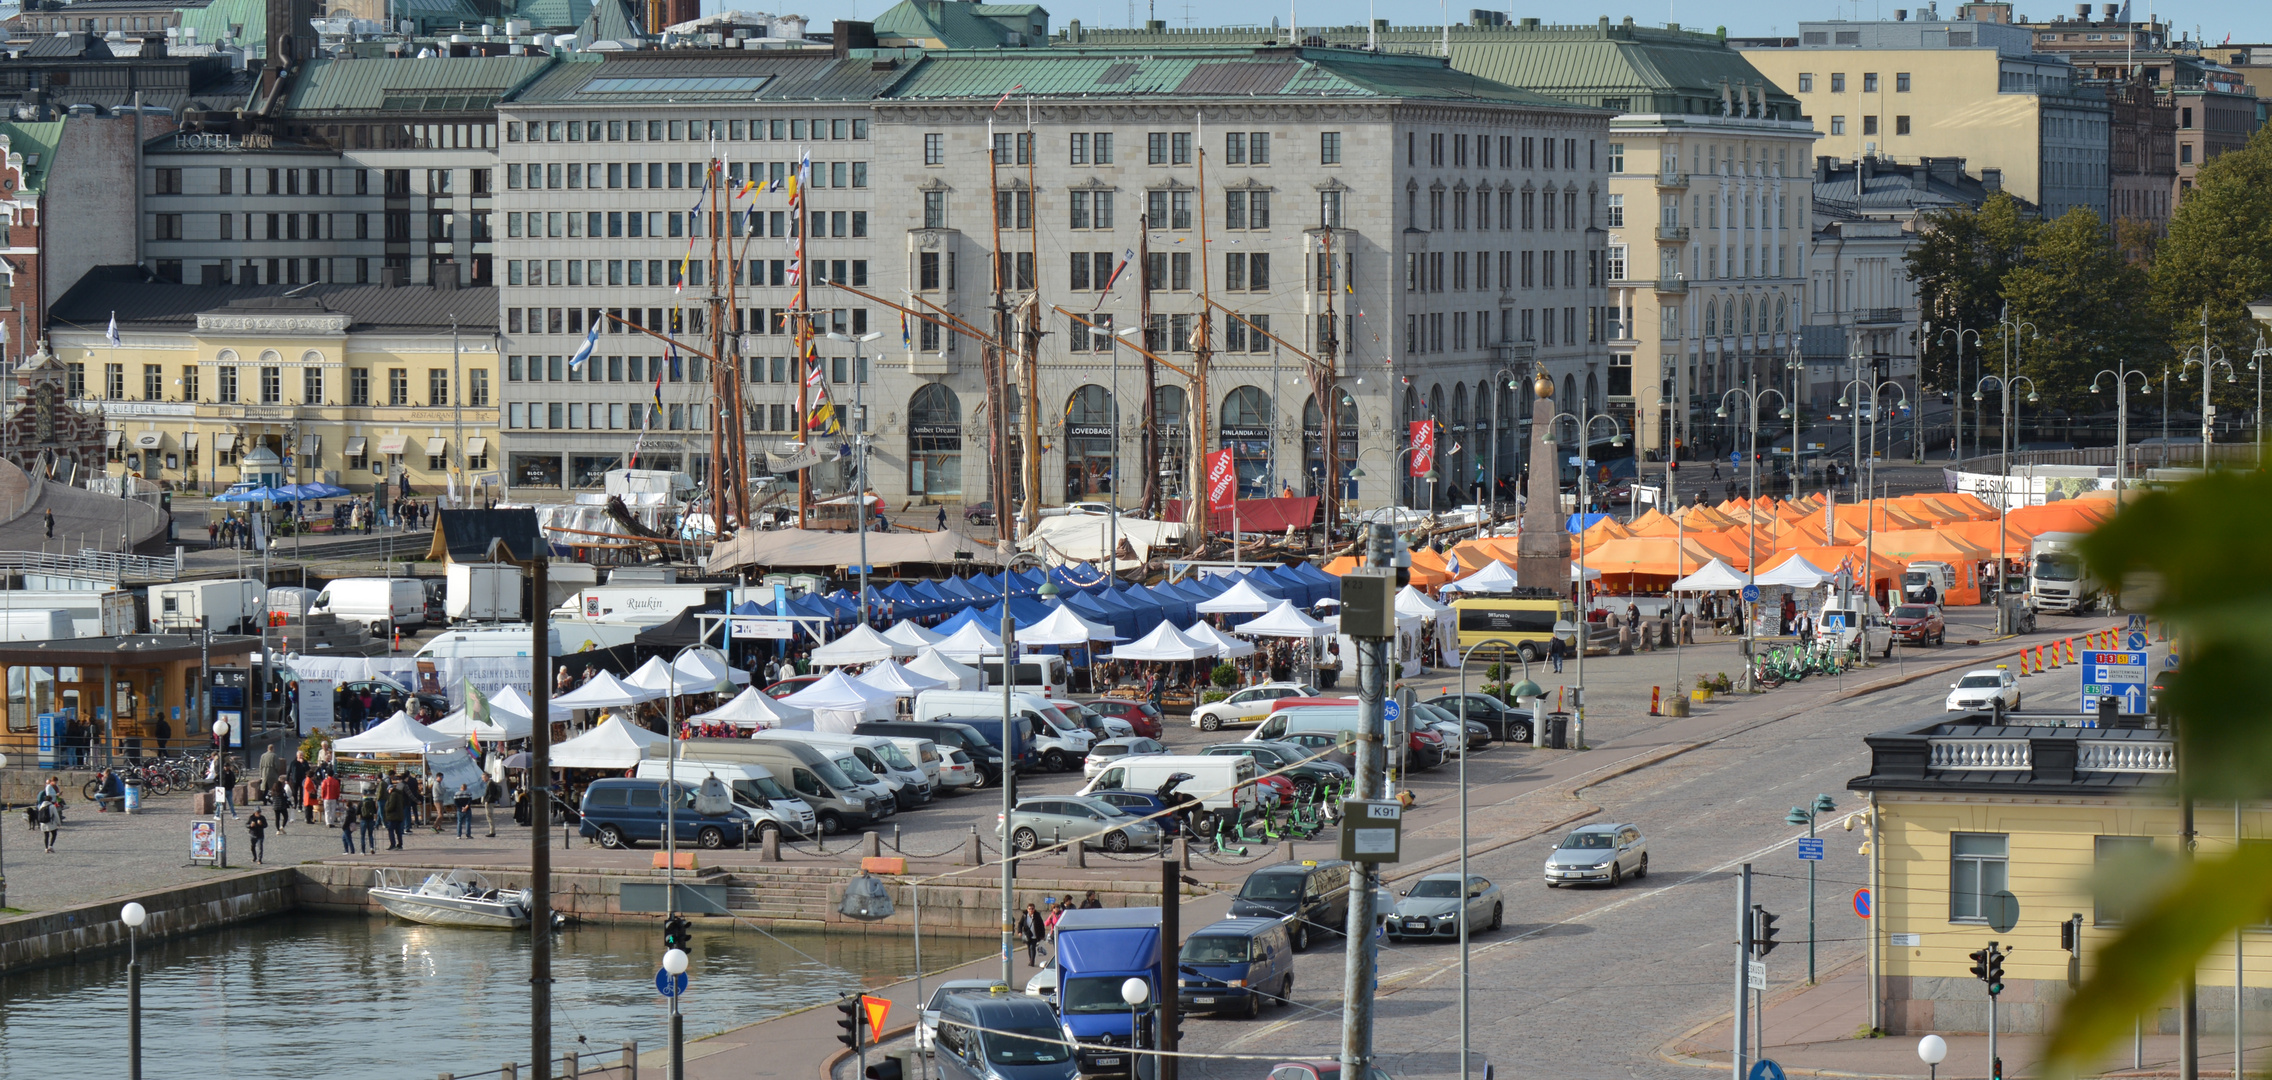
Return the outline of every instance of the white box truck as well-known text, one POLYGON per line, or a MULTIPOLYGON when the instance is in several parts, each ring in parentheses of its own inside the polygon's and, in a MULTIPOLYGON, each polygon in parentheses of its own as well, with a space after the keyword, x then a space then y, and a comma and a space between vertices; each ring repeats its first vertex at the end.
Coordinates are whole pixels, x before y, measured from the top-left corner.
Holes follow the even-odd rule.
POLYGON ((450 563, 446 572, 446 615, 451 622, 519 622, 526 618, 522 603, 523 576, 518 567, 500 564, 468 564, 450 563))
POLYGON ((216 633, 257 633, 263 616, 266 591, 260 582, 247 578, 219 580, 195 580, 153 585, 148 590, 149 613, 153 631, 177 632, 205 627, 216 633))
POLYGON ((0 640, 12 641, 66 640, 76 637, 71 612, 57 609, 0 609, 0 640))
POLYGON ((2036 610, 2062 614, 2083 614, 2099 601, 2102 588, 2089 574, 2078 550, 2085 534, 2066 532, 2047 532, 2034 537, 2029 552, 2029 599, 2036 610))

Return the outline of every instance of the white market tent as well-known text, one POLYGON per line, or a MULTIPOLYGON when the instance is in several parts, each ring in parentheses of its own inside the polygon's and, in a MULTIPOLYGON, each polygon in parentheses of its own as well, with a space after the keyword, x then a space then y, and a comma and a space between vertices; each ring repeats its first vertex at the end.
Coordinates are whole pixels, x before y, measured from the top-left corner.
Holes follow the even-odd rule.
POLYGON ((1176 630, 1171 623, 1163 621, 1150 633, 1134 642, 1116 649, 1105 658, 1115 660, 1154 661, 1186 661, 1219 655, 1220 647, 1212 641, 1199 641, 1186 636, 1176 630))
POLYGON ((920 625, 910 620, 903 620, 881 634, 885 639, 919 649, 944 640, 945 636, 920 625))
POLYGON ((626 684, 666 696, 671 692, 674 675, 669 665, 659 656, 650 658, 636 670, 623 679, 626 684))
POLYGON ((1515 572, 1503 562, 1494 560, 1477 572, 1459 580, 1444 584, 1439 591, 1448 592, 1505 593, 1514 590, 1520 586, 1515 572))
POLYGON ((890 720, 896 716, 896 694, 860 683, 846 676, 841 669, 833 671, 806 687, 781 699, 785 703, 812 711, 815 730, 848 733, 860 722, 870 720, 890 720))
POLYGON ((1199 602, 1194 609, 1203 614, 1230 613, 1259 613, 1266 612, 1280 602, 1282 598, 1265 594, 1247 580, 1242 580, 1215 596, 1199 602))
POLYGON ((686 653, 678 658, 673 666, 678 671, 679 693, 721 692, 733 685, 749 685, 752 676, 748 671, 731 667, 720 653, 713 648, 704 647, 686 653), (689 691, 689 685, 697 688, 689 691))
POLYGON ((465 747, 468 741, 463 737, 440 732, 414 721, 405 712, 399 711, 386 720, 360 734, 337 740, 333 745, 333 751, 341 753, 432 753, 465 747))
POLYGON ((1405 616, 1431 617, 1450 610, 1448 606, 1441 603, 1428 596, 1415 586, 1407 585, 1398 592, 1396 599, 1396 610, 1398 615, 1405 616))
POLYGON ((1031 626, 1017 631, 1018 643, 1022 646, 1081 646, 1093 641, 1119 641, 1124 639, 1109 627, 1099 625, 1082 618, 1070 608, 1060 605, 1050 615, 1031 626))
POLYGON ((589 710, 630 706, 664 697, 664 691, 649 690, 631 685, 603 670, 596 673, 582 685, 567 693, 551 699, 552 704, 560 708, 589 710))
POLYGON ((896 697, 910 697, 924 690, 947 686, 949 681, 916 672, 894 660, 887 659, 876 664, 860 675, 854 681, 892 694, 896 697))
MULTIPOLYGON (((1440 603, 1414 586, 1406 585, 1397 595, 1395 604, 1401 630, 1403 619, 1407 617, 1434 622, 1438 630, 1437 638, 1440 655, 1437 662, 1443 666, 1452 667, 1458 664, 1456 614, 1450 606, 1440 603)), ((1415 669, 1406 673, 1407 677, 1418 673, 1415 669)), ((1415 655, 1414 662, 1423 662, 1415 655)))
POLYGON ((958 662, 934 648, 925 650, 912 662, 906 665, 909 671, 940 679, 946 687, 961 690, 983 689, 983 675, 978 669, 958 662))
MULTIPOLYGON (((1583 567, 1582 572, 1582 579, 1587 581, 1596 580, 1602 577, 1602 571, 1596 567, 1583 567)), ((1570 580, 1574 584, 1581 580, 1581 567, 1574 561, 1571 565, 1570 580)))
POLYGON ((911 657, 916 653, 918 647, 887 638, 866 624, 858 624, 849 632, 812 650, 810 660, 817 666, 835 666, 869 663, 898 656, 911 657))
POLYGON ((971 662, 989 655, 998 656, 1002 653, 1002 642, 998 635, 985 629, 973 622, 965 624, 952 634, 934 646, 935 651, 956 661, 971 662))
POLYGON ((1221 650, 1220 655, 1227 658, 1237 658, 1252 655, 1256 650, 1256 645, 1231 636, 1204 622, 1197 622, 1189 629, 1183 632, 1184 636, 1194 641, 1212 643, 1221 650))
POLYGON ((1726 591, 1740 589, 1746 584, 1745 578, 1720 559, 1714 558, 1698 570, 1672 583, 1669 590, 1676 592, 1726 591))
POLYGON ((610 715, 593 729, 551 748, 548 759, 550 765, 557 768, 626 769, 636 766, 644 755, 646 747, 667 744, 669 737, 626 723, 620 715, 610 715))
POLYGON ((428 730, 458 737, 472 736, 486 742, 498 742, 527 738, 533 734, 533 722, 526 712, 517 714, 500 708, 493 699, 489 711, 489 723, 485 724, 476 721, 467 710, 462 708, 435 722, 428 730))
POLYGON ((1810 589, 1819 587, 1833 576, 1832 572, 1824 570, 1814 565, 1801 554, 1794 552, 1781 562, 1756 577, 1757 584, 1764 586, 1784 586, 1801 589, 1810 589))
POLYGON ((688 718, 695 723, 724 722, 746 729, 775 729, 812 730, 814 721, 811 711, 779 701, 751 686, 723 706, 688 718))
POLYGON ((1317 638, 1331 635, 1332 631, 1327 624, 1301 612, 1289 599, 1281 603, 1256 619, 1232 627, 1232 632, 1240 635, 1301 638, 1317 638))

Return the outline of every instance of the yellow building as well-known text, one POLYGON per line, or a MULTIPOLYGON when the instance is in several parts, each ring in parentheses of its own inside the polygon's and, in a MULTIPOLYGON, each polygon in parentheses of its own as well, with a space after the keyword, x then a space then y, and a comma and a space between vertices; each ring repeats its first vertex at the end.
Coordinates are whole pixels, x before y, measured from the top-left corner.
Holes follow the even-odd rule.
POLYGON ((2048 219, 2080 206, 2108 219, 2110 106, 2102 89, 2078 86, 2074 69, 2061 57, 2037 54, 2029 30, 1994 23, 1922 20, 1881 22, 1801 22, 1799 38, 1743 49, 1743 56, 1778 86, 1794 94, 1823 136, 1814 153, 1850 161, 1870 156, 1912 163, 1924 157, 1962 158, 1976 174, 2041 207, 2048 219))
POLYGON ((217 492, 246 478, 239 461, 255 447, 266 447, 284 459, 286 483, 333 483, 367 494, 383 482, 388 497, 430 498, 497 487, 497 296, 492 288, 316 284, 307 286, 192 286, 140 280, 131 269, 102 268, 80 281, 51 311, 49 348, 68 367, 72 401, 101 408, 107 420, 110 472, 135 474, 178 490, 217 492))
MULTIPOLYGON (((2181 819, 2173 788, 2174 748, 2166 734, 2156 730, 2065 726, 2083 718, 2009 714, 2001 725, 1980 714, 1955 715, 1867 737, 1872 771, 1850 783, 1875 807, 1879 840, 1869 859, 1875 902, 1870 957, 1882 996, 1882 1027, 1889 1035, 1986 1031, 1988 988, 1971 974, 1969 954, 1994 942, 2008 953, 1998 1026, 2009 1033, 2045 1031, 2069 985, 2070 954, 2062 948, 2061 922, 2079 915, 2082 921, 2077 974, 2089 974, 2092 954, 2119 932, 2124 914, 2117 900, 2094 894, 2092 879, 2102 864, 2149 849, 2172 854, 2180 848, 2181 819)), ((2232 1031, 2233 942, 2213 948, 2198 973, 2203 1031, 2232 1031)), ((2261 1031, 2272 997, 2272 921, 2243 936, 2246 1008, 2261 1031)), ((2197 848, 2206 855, 2231 850, 2235 835, 2234 807, 2196 807, 2197 848)), ((2272 834, 2272 811, 2245 806, 2237 824, 2252 841, 2272 834)), ((2176 1033, 2174 1008, 2146 1020, 2147 1033, 2176 1033)))

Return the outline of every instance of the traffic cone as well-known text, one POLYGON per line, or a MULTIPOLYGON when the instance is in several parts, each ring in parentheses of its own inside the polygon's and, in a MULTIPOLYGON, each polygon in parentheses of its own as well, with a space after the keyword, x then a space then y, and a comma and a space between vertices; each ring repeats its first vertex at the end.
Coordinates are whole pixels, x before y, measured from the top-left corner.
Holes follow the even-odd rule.
POLYGON ((2066 641, 2066 662, 2070 664, 2077 662, 2076 652, 2073 641, 2071 638, 2066 641))

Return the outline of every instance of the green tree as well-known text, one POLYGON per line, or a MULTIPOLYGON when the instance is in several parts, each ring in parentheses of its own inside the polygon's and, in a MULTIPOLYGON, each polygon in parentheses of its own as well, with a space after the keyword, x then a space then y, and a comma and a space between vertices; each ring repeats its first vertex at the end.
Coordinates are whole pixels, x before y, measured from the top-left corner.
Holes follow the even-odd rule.
MULTIPOLYGON (((2101 220, 2088 209, 2076 208, 2036 231, 2026 249, 2023 263, 2004 276, 2003 291, 2014 324, 2027 323, 2010 342, 2016 373, 2027 376, 2043 400, 2026 411, 2030 416, 2051 408, 2099 410, 2089 389, 2095 373, 2119 359, 2134 359, 2159 346, 2148 316, 2149 285, 2146 276, 2118 251, 2101 220)), ((1999 356, 2008 328, 1993 328, 1986 350, 1991 357, 1999 356)), ((1984 407, 1994 416, 2002 407, 1995 387, 1982 390, 1984 407)), ((1993 358, 1987 373, 1997 374, 1993 358)), ((2020 384, 2023 401, 2027 384, 2020 384)))
MULTIPOLYGON (((1932 330, 1919 341, 1918 352, 1926 386, 1969 392, 1981 369, 1967 358, 1963 375, 1956 370, 1958 328, 1981 331, 1983 340, 1989 336, 2003 306, 2003 279, 2023 262, 2028 245, 2041 225, 2017 200, 1999 191, 1978 208, 1930 212, 1919 220, 1920 241, 1904 259, 1918 289, 1920 306, 1932 330)), ((1967 334, 1962 349, 1968 358, 1980 351, 1967 334)))
MULTIPOLYGON (((2086 540, 2083 552, 2098 579, 2125 583, 2134 597, 2153 593, 2146 609, 2163 622, 2183 649, 2182 675, 2164 692, 2179 746, 2179 794, 2186 799, 2223 804, 2272 796, 2272 702, 2261 693, 2262 673, 2272 666, 2272 473, 2219 471, 2175 488, 2144 495, 2086 540)), ((2090 978, 2063 1007, 2038 1076, 2059 1076, 2094 1067, 2112 1041, 2130 1031, 2132 1018, 2166 1004, 2182 978, 2229 944, 2236 929, 2259 924, 2272 904, 2272 845, 2248 844, 2162 864, 2139 863, 2099 884, 2133 894, 2123 902, 2136 915, 2092 957, 2090 978)))
MULTIPOLYGON (((2186 193, 2171 216, 2168 234, 2155 251, 2151 277, 2158 325, 2165 328, 2165 345, 2174 358, 2202 344, 2206 317, 2208 338, 2243 370, 2261 327, 2248 316, 2247 303, 2272 291, 2272 185, 2272 128, 2263 128, 2243 148, 2219 155, 2202 165, 2192 190, 2186 193)), ((2218 387, 2219 397, 2240 403, 2238 388, 2218 387)))

